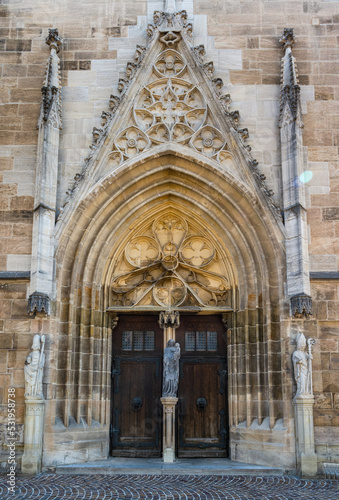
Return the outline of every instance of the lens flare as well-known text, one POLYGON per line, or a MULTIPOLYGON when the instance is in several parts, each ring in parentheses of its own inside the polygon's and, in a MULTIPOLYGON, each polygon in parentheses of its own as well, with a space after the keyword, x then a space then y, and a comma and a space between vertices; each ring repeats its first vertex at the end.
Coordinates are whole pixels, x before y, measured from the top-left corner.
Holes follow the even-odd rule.
POLYGON ((305 183, 310 182, 313 176, 313 172, 309 170, 305 170, 299 177, 299 179, 301 183, 305 183))

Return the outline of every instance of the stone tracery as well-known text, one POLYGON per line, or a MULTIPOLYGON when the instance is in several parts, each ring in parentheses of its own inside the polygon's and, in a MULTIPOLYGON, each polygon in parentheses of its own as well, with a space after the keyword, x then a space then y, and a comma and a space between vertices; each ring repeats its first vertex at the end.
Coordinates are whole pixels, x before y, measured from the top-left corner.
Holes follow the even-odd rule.
POLYGON ((111 283, 111 301, 113 305, 126 307, 141 305, 149 305, 167 307, 178 307, 184 305, 193 305, 205 307, 227 307, 227 293, 230 288, 228 280, 224 277, 217 258, 217 252, 213 244, 203 236, 193 233, 186 220, 171 212, 154 220, 148 234, 141 234, 132 238, 126 246, 118 264, 117 269, 126 269, 121 273, 117 272, 111 283))
POLYGON ((231 156, 227 149, 227 144, 220 130, 211 124, 208 107, 201 92, 191 81, 184 57, 178 52, 171 48, 160 53, 153 66, 149 84, 143 87, 136 98, 133 109, 133 123, 121 132, 116 139, 112 154, 121 153, 114 157, 120 162, 149 148, 153 145, 171 141, 187 145, 205 155, 218 159, 216 155, 222 149, 231 156))

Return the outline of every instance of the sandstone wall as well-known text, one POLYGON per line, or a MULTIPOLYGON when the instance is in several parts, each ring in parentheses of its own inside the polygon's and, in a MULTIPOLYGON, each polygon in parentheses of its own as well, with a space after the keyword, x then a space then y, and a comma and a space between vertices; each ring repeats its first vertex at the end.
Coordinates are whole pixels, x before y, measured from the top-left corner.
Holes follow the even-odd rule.
MULTIPOLYGON (((308 325, 308 333, 317 339, 314 357, 316 407, 315 420, 318 451, 325 461, 334 457, 329 445, 338 439, 339 419, 339 274, 339 170, 338 166, 339 94, 338 76, 339 1, 309 0, 275 1, 271 0, 215 1, 194 0, 177 3, 186 10, 194 23, 194 45, 206 44, 205 62, 213 59, 217 76, 223 79, 226 93, 232 94, 232 110, 240 109, 241 126, 249 128, 250 137, 247 142, 274 192, 276 203, 281 204, 279 131, 278 127, 280 74, 282 51, 278 41, 285 27, 293 27, 297 41, 293 49, 299 71, 304 124, 305 168, 313 174, 308 183, 308 212, 312 290, 314 314, 308 325)), ((92 140, 92 127, 100 127, 100 113, 108 108, 109 95, 117 92, 116 87, 128 61, 133 59, 136 44, 145 44, 147 19, 154 9, 163 9, 163 2, 151 1, 99 0, 95 2, 83 0, 8 0, 4 0, 0 7, 0 62, 1 66, 0 111, 0 272, 5 273, 21 272, 14 281, 9 274, 0 274, 0 349, 1 404, 6 403, 8 385, 17 387, 18 403, 18 434, 22 442, 23 403, 23 362, 28 353, 34 333, 52 331, 48 321, 30 319, 26 312, 27 273, 30 269, 31 236, 37 142, 37 125, 41 100, 41 89, 49 50, 44 40, 50 27, 57 27, 64 42, 60 53, 63 103, 63 123, 59 161, 58 207, 62 207, 67 198, 66 191, 72 186, 74 175, 81 171, 92 140)), ((1 424, 5 423, 6 407, 2 406, 1 424)), ((298 323, 291 325, 292 337, 298 323)))

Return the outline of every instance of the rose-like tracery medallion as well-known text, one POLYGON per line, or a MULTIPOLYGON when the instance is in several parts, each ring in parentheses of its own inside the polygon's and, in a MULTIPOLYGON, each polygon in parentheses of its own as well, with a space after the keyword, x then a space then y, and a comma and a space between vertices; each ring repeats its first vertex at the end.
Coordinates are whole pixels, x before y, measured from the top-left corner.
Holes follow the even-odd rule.
POLYGON ((150 227, 147 234, 141 234, 132 238, 126 246, 117 267, 125 268, 125 272, 116 274, 112 281, 111 288, 112 303, 120 306, 129 307, 141 305, 164 307, 169 308, 187 305, 195 305, 201 307, 227 307, 227 293, 230 287, 227 279, 223 276, 214 245, 206 237, 192 233, 189 225, 186 220, 172 211, 155 219, 150 227))
POLYGON ((184 301, 186 293, 186 288, 184 283, 180 279, 172 277, 166 277, 158 281, 153 290, 154 297, 158 304, 166 307, 170 306, 174 307, 180 305, 184 301))

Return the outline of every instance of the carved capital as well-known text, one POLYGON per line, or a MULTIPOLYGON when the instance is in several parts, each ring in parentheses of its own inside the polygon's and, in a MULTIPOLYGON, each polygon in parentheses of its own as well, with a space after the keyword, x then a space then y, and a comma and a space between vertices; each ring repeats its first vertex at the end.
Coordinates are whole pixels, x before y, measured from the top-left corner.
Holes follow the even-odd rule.
POLYGON ((50 313, 50 299, 48 295, 43 293, 35 292, 29 296, 27 309, 27 313, 33 316, 34 316, 38 313, 44 313, 47 315, 51 314, 50 313))
POLYGON ((164 311, 166 312, 161 312, 159 316, 159 323, 160 327, 164 329, 169 327, 174 328, 178 328, 180 324, 180 320, 179 313, 178 311, 164 311))
POLYGON ((312 300, 310 296, 301 294, 295 296, 290 299, 291 307, 291 314, 294 318, 298 319, 307 318, 311 315, 312 315, 312 300))
POLYGON ((46 39, 46 44, 50 46, 50 49, 54 48, 58 53, 59 51, 63 41, 61 37, 60 37, 57 29, 49 29, 49 34, 46 39))
POLYGON ((284 51, 288 46, 292 47, 295 42, 294 32, 293 28, 285 28, 282 36, 279 40, 279 41, 283 46, 284 51))
POLYGON ((111 329, 114 330, 117 326, 119 318, 116 314, 111 317, 111 329))

